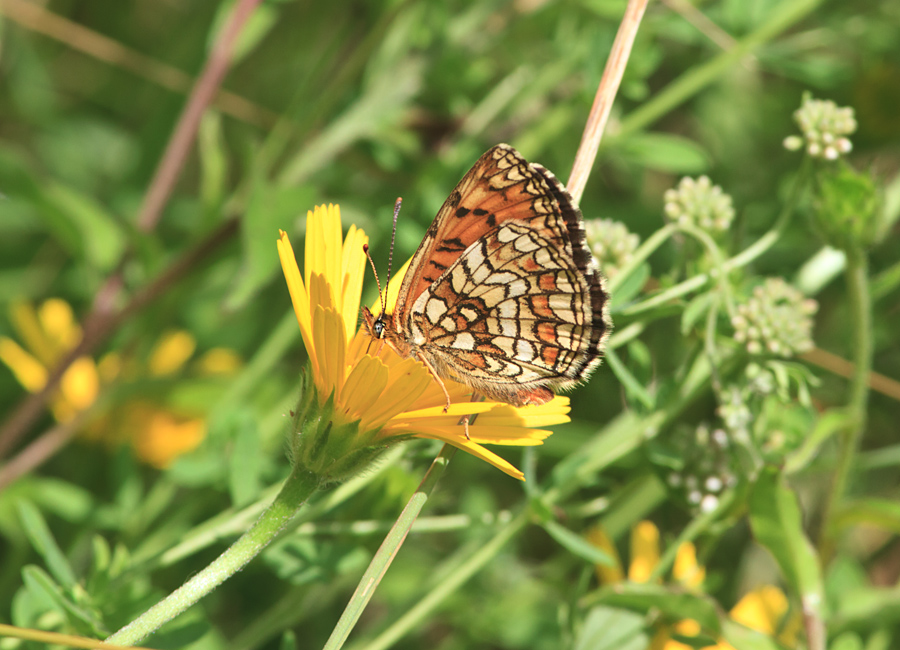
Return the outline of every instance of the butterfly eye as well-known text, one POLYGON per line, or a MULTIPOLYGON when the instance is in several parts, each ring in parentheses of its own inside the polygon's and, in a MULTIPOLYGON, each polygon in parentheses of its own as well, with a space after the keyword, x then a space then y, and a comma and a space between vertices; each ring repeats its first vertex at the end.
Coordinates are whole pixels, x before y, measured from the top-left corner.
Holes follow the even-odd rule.
POLYGON ((383 338, 384 334, 385 326, 384 322, 380 316, 378 317, 373 324, 372 329, 375 337, 379 339, 383 338))

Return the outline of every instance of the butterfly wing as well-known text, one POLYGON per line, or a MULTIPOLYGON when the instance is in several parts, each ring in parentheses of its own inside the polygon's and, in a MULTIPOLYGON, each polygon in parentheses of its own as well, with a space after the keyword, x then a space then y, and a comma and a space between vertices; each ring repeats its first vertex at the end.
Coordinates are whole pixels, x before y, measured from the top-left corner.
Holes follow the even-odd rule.
POLYGON ((566 388, 584 377, 599 363, 602 344, 609 330, 606 308, 608 300, 600 274, 586 245, 580 211, 557 179, 541 166, 530 164, 508 145, 497 145, 481 157, 445 202, 410 265, 392 319, 398 335, 417 346, 439 374, 466 383, 487 396, 516 404, 545 402, 553 396, 546 386, 566 388))

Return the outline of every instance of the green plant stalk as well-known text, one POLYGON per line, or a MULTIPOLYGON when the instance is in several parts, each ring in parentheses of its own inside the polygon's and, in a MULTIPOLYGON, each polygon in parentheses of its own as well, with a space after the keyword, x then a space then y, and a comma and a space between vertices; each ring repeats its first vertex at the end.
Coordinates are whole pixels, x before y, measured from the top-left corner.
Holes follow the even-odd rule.
POLYGON ((723 517, 733 506, 736 500, 736 494, 734 490, 727 490, 720 496, 717 507, 710 511, 702 514, 693 520, 667 548, 654 568, 648 580, 651 583, 662 578, 668 572, 675 561, 680 546, 687 542, 691 542, 704 532, 713 524, 723 517))
POLYGON ((822 524, 819 547, 820 556, 826 561, 831 554, 832 527, 838 508, 838 504, 845 491, 849 475, 857 453, 859 440, 865 430, 867 419, 867 406, 869 389, 868 380, 872 367, 873 350, 871 300, 868 273, 868 258, 863 250, 848 251, 846 272, 847 288, 853 331, 853 355, 854 367, 851 382, 848 407, 853 424, 840 433, 838 462, 828 498, 822 524))
POLYGON ((310 473, 294 470, 287 479, 270 507, 263 513, 252 527, 214 561, 172 593, 133 621, 106 639, 110 643, 129 645, 140 641, 198 601, 239 570, 262 551, 292 519, 300 508, 319 487, 319 479, 310 473))
POLYGON ((366 650, 385 650, 391 647, 402 637, 422 622, 439 604, 491 561, 507 543, 523 530, 529 522, 530 511, 526 509, 517 515, 500 529, 495 535, 454 572, 441 582, 386 630, 374 639, 363 644, 366 650))
POLYGON ((654 252, 675 232, 676 228, 675 224, 668 224, 655 232, 637 249, 627 264, 623 266, 615 276, 608 280, 607 287, 610 294, 614 294, 626 279, 654 252))
POLYGON ((608 142, 624 137, 641 130, 662 117, 723 75, 743 58, 808 15, 820 4, 822 0, 796 0, 792 2, 782 2, 766 22, 755 31, 735 43, 732 48, 720 54, 706 63, 693 68, 675 80, 653 98, 622 120, 620 130, 612 137, 608 138, 608 142))
POLYGON ((398 552, 437 482, 444 472, 456 450, 452 445, 445 444, 429 468, 416 491, 410 499, 391 529, 373 558, 325 645, 323 650, 336 650, 342 647, 398 552))
MULTIPOLYGON (((703 357, 684 383, 681 393, 668 405, 645 417, 638 417, 631 412, 619 417, 605 427, 602 434, 595 437, 595 443, 569 457, 566 461, 577 461, 577 467, 539 497, 545 507, 551 508, 577 490, 583 481, 592 480, 600 470, 616 461, 672 421, 701 395, 709 385, 710 371, 709 365, 703 357)), ((531 520, 532 512, 527 507, 496 532, 494 536, 461 564, 454 571, 401 617, 374 639, 358 646, 367 650, 385 650, 422 622, 451 594, 493 560, 505 545, 523 530, 531 520)))
MULTIPOLYGON (((772 227, 752 244, 736 255, 724 261, 719 268, 724 276, 736 269, 746 266, 769 250, 778 240, 789 222, 802 194, 802 190, 806 187, 811 168, 808 158, 805 157, 791 188, 789 197, 772 227)), ((713 279, 709 273, 703 273, 690 278, 622 311, 621 315, 631 317, 651 310, 703 287, 713 279)))

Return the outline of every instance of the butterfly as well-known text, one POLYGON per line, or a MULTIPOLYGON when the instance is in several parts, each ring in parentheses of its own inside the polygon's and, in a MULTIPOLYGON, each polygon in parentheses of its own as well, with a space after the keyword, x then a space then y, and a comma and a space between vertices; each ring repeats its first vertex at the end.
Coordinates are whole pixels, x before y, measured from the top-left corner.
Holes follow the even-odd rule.
POLYGON ((484 153, 444 202, 410 263, 392 313, 375 314, 363 307, 364 327, 373 339, 384 339, 402 358, 415 357, 424 364, 442 387, 449 407, 450 399, 442 378, 462 383, 489 399, 515 405, 542 404, 553 398, 553 389, 568 389, 586 378, 598 364, 611 326, 608 314, 609 294, 586 242, 582 215, 571 196, 553 174, 540 165, 529 163, 511 146, 500 143, 484 153))

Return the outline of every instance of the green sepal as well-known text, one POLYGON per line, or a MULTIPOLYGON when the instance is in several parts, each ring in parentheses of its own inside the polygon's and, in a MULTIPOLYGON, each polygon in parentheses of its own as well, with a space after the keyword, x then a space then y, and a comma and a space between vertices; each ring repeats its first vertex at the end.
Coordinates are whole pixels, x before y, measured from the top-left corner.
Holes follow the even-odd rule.
POLYGON ((315 385, 309 378, 309 371, 301 374, 301 395, 294 413, 290 444, 291 458, 293 465, 317 476, 323 483, 347 480, 364 470, 387 448, 388 444, 377 437, 379 429, 360 432, 360 420, 344 423, 335 422, 334 391, 322 402, 315 385))

